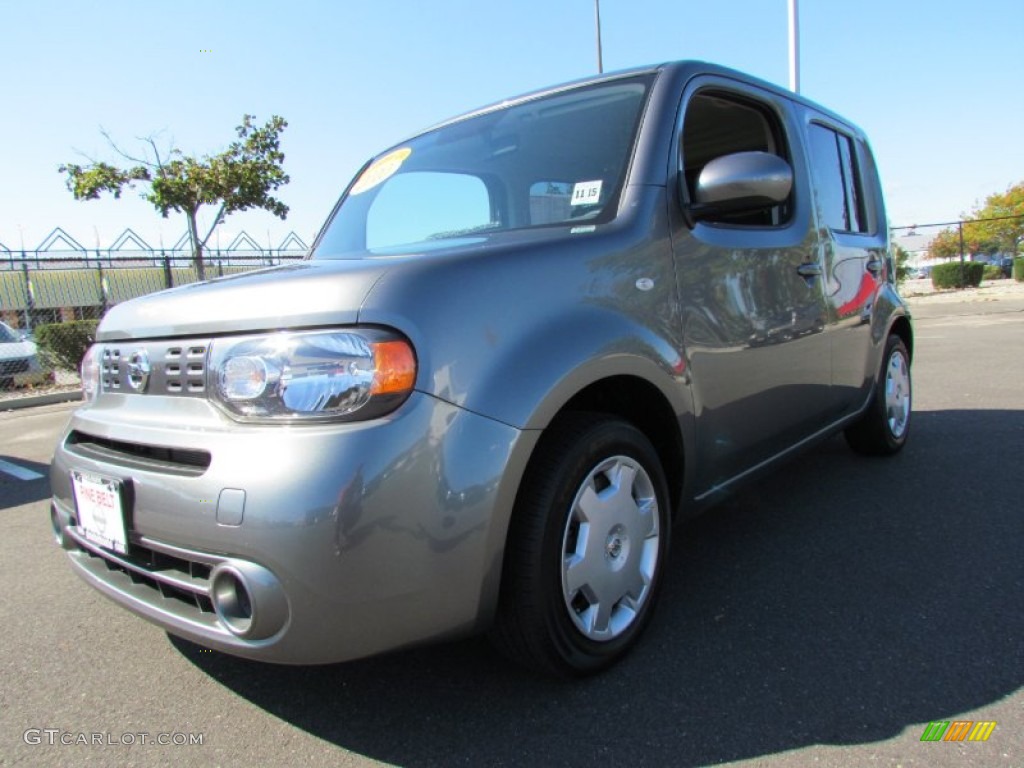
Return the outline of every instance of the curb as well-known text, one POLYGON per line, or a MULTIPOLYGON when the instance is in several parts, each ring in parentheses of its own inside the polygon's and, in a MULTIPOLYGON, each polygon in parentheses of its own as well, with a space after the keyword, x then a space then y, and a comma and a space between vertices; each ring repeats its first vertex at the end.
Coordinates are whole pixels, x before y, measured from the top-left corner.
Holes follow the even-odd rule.
POLYGON ((7 399, 0 399, 0 412, 20 409, 82 400, 82 394, 80 390, 72 390, 74 391, 59 392, 40 395, 7 399))

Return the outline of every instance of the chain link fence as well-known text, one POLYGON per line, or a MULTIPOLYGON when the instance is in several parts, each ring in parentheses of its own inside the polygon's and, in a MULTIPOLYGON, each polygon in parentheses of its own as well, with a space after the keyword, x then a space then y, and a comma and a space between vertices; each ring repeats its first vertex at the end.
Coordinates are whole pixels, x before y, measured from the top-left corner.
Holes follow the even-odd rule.
MULTIPOLYGON (((35 250, 11 250, 0 241, 0 400, 45 390, 78 388, 78 363, 93 338, 97 324, 109 307, 135 297, 199 280, 189 252, 187 234, 169 249, 151 247, 129 228, 107 248, 87 249, 58 227, 35 250)), ((966 262, 985 262, 984 280, 1009 278, 1014 260, 1005 254, 983 252, 974 241, 975 235, 967 222, 892 227, 893 242, 908 251, 909 278, 928 279, 935 265, 947 261, 959 261, 961 249, 966 262), (943 240, 946 244, 949 255, 937 256, 943 240)), ((207 250, 204 261, 206 279, 229 275, 303 259, 309 248, 293 231, 276 248, 262 247, 243 231, 226 247, 207 250)), ((1024 280, 1024 260, 1018 270, 1024 280)))
POLYGON ((907 252, 911 279, 931 279, 935 268, 950 263, 964 266, 965 271, 978 273, 985 282, 1012 278, 1018 246, 1011 236, 1005 240, 993 237, 992 227, 984 228, 985 224, 1002 223, 1017 224, 1024 216, 1013 215, 1002 217, 891 227, 892 242, 907 252), (979 269, 967 268, 968 264, 980 264, 979 269))
MULTIPOLYGON (((0 242, 0 400, 62 388, 73 389, 79 385, 78 365, 104 313, 115 304, 140 296, 199 280, 185 237, 170 249, 154 249, 129 229, 107 249, 86 249, 61 229, 56 229, 37 249, 13 251, 0 242)), ((206 280, 304 259, 309 247, 294 233, 290 233, 277 248, 262 248, 243 231, 226 249, 208 249, 204 258, 206 280)))

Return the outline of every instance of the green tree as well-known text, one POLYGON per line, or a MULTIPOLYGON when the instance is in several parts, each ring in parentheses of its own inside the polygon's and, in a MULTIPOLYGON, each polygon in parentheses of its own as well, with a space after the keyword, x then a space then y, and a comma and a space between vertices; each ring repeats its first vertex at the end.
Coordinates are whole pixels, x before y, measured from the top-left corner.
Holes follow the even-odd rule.
POLYGON ((103 192, 111 193, 117 200, 125 187, 133 188, 138 182, 149 185, 141 197, 149 201, 166 219, 172 210, 186 216, 193 260, 199 279, 205 279, 203 252, 209 238, 219 223, 229 214, 254 208, 265 209, 281 219, 286 219, 289 207, 271 195, 290 180, 283 170, 284 155, 280 150, 280 136, 287 124, 283 118, 275 115, 261 127, 253 125, 254 116, 246 114, 236 130, 237 140, 219 154, 197 158, 172 148, 162 157, 152 136, 143 140, 149 149, 142 158, 133 157, 120 150, 107 134, 103 134, 115 151, 135 165, 123 169, 104 162, 91 161, 87 166, 70 163, 59 166, 59 172, 67 175, 66 185, 77 200, 98 199, 103 192), (202 205, 220 205, 206 237, 199 237, 197 215, 202 205))
POLYGON ((935 236, 930 243, 928 249, 928 258, 933 259, 950 259, 960 256, 960 242, 958 230, 952 229, 944 229, 935 236))
POLYGON ((906 249, 899 245, 895 245, 894 250, 894 259, 896 272, 895 276, 897 284, 902 284, 908 277, 911 269, 909 263, 911 255, 906 249))
MULTIPOLYGON (((979 254, 992 254, 998 252, 999 247, 986 232, 981 229, 982 225, 968 220, 964 220, 963 226, 963 243, 964 255, 968 257, 979 254)), ((944 229, 929 243, 928 258, 935 259, 948 259, 960 257, 960 233, 958 229, 944 229)))
MULTIPOLYGON (((1016 256, 1024 239, 1024 181, 1008 188, 1005 193, 996 193, 986 198, 984 205, 978 206, 968 215, 963 215, 962 231, 964 255, 1003 253, 1016 256)), ((928 258, 940 258, 944 259, 957 257, 960 253, 960 231, 947 228, 938 233, 929 246, 928 258)))
POLYGON ((987 197, 983 206, 976 207, 970 218, 978 221, 969 225, 980 240, 989 245, 988 251, 992 253, 1001 252, 1010 255, 1016 255, 1024 238, 1024 181, 1008 188, 1005 193, 997 193, 987 197))

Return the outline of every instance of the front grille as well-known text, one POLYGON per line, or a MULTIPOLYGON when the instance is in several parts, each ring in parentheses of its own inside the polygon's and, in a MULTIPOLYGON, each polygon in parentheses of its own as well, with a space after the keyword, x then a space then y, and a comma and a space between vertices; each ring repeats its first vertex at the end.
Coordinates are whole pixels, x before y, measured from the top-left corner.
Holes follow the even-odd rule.
POLYGON ((77 556, 89 559, 86 564, 93 573, 123 589, 129 585, 147 588, 141 595, 148 602, 168 610, 167 601, 174 601, 179 610, 173 612, 213 619, 215 613, 210 596, 210 574, 217 559, 162 546, 144 539, 130 543, 128 554, 114 553, 88 541, 76 526, 66 529, 77 548, 77 556))
POLYGON ((207 344, 190 346, 176 346, 168 348, 166 352, 165 374, 166 378, 165 385, 167 393, 203 393, 205 386, 205 372, 207 344))
POLYGON ((69 452, 87 458, 145 470, 194 477, 202 475, 209 467, 211 462, 211 454, 204 450, 156 446, 98 437, 73 429, 65 440, 65 447, 69 452))
POLYGON ((0 376, 8 376, 30 371, 30 362, 28 358, 20 358, 22 359, 0 360, 0 376))
POLYGON ((209 340, 102 343, 100 359, 101 383, 103 391, 130 394, 150 394, 172 396, 204 396, 206 389, 207 354, 209 349, 209 340))

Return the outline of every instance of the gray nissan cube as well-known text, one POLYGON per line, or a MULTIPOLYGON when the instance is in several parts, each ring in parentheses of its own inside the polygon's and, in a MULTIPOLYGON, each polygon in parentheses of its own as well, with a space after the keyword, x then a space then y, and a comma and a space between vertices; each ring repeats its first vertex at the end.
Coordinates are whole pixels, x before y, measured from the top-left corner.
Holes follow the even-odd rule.
POLYGON ((52 465, 52 525, 75 573, 112 600, 177 635, 209 648, 271 663, 330 663, 485 630, 511 658, 545 673, 575 677, 603 669, 631 649, 652 617, 668 562, 673 526, 750 477, 840 430, 859 453, 886 455, 901 450, 910 432, 912 336, 911 316, 896 290, 882 190, 867 139, 853 124, 804 98, 734 71, 698 62, 679 62, 596 77, 501 102, 427 130, 371 159, 347 187, 303 262, 172 289, 119 304, 108 311, 82 367, 85 401, 59 439, 52 465))

